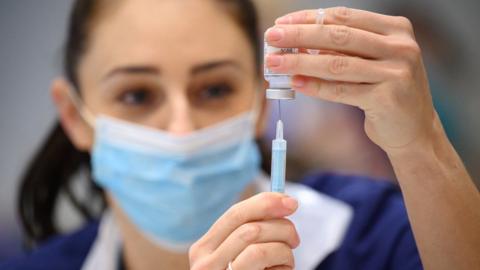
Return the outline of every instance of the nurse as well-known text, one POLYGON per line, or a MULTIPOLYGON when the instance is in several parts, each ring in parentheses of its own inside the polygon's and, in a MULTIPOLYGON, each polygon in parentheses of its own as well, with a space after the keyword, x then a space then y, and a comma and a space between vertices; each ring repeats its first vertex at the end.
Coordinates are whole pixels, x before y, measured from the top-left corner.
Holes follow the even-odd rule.
POLYGON ((261 135, 266 116, 262 88, 260 46, 255 10, 249 0, 176 1, 132 0, 115 1, 76 0, 71 15, 65 53, 65 76, 54 81, 51 93, 59 113, 59 123, 30 165, 22 183, 20 207, 26 242, 34 251, 4 264, 4 269, 291 269, 423 269, 468 269, 480 269, 479 195, 461 161, 446 138, 432 104, 426 75, 411 24, 407 19, 346 8, 325 9, 324 25, 317 25, 317 10, 302 11, 283 16, 266 34, 265 39, 272 46, 321 50, 321 54, 268 55, 264 62, 274 71, 295 75, 293 85, 296 90, 316 98, 357 106, 366 112, 365 131, 372 140, 386 151, 394 167, 405 202, 395 186, 365 178, 328 173, 311 175, 299 184, 288 184, 285 195, 269 193, 260 169, 260 156, 255 139, 261 135), (61 236, 55 213, 58 201, 66 196, 85 219, 85 227, 72 234, 61 236), (76 194, 73 185, 93 186, 84 197, 76 194), (75 177, 81 171, 91 174, 93 182, 83 183, 75 177), (104 211, 94 211, 98 201, 104 202, 104 211))

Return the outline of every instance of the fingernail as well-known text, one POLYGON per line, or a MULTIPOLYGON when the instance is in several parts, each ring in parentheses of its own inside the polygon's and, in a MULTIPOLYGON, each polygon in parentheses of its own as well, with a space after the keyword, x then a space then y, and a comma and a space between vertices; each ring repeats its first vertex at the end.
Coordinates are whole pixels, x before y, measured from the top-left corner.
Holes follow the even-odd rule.
POLYGON ((298 203, 296 199, 289 197, 285 197, 287 198, 283 198, 282 201, 283 205, 289 210, 294 210, 298 207, 298 203))
POLYGON ((291 24, 292 20, 292 16, 290 15, 285 15, 287 16, 283 16, 277 19, 276 19, 275 23, 278 24, 291 24))
POLYGON ((279 55, 268 55, 266 58, 266 63, 267 67, 271 68, 275 68, 281 66, 281 65, 283 61, 283 56, 279 55))
POLYGON ((271 42, 280 41, 284 36, 284 29, 278 28, 271 28, 267 30, 266 35, 266 40, 267 42, 271 42))
POLYGON ((305 86, 306 82, 307 81, 303 78, 299 77, 294 77, 292 81, 292 86, 295 88, 301 88, 305 86))

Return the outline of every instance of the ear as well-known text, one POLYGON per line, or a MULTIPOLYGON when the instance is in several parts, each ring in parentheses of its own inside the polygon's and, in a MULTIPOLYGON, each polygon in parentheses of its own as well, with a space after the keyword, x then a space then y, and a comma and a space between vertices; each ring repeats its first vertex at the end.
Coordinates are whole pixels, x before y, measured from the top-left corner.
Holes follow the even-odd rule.
POLYGON ((69 91, 75 91, 64 78, 58 78, 53 81, 51 88, 51 97, 57 109, 62 127, 70 140, 79 151, 90 151, 93 145, 93 130, 83 118, 77 109, 69 91))
POLYGON ((256 138, 260 138, 264 134, 267 127, 269 115, 269 104, 267 101, 265 94, 265 90, 267 89, 268 85, 267 81, 262 80, 259 87, 261 92, 259 93, 258 93, 260 100, 260 109, 256 127, 256 131, 255 136, 256 138))

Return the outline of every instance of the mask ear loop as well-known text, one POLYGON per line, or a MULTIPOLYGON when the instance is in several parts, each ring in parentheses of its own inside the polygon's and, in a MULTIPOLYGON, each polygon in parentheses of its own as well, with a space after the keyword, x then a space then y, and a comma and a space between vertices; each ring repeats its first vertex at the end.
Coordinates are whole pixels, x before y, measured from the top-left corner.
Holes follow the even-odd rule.
POLYGON ((96 119, 95 115, 87 108, 83 101, 80 97, 77 90, 76 89, 73 85, 69 83, 69 87, 68 94, 76 109, 84 120, 93 128, 95 127, 96 119))

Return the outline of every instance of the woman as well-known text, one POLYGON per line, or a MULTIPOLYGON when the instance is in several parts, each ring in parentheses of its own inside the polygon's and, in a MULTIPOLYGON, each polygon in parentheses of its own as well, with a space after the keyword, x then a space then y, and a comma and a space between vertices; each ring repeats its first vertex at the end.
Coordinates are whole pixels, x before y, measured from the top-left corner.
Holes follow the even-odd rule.
POLYGON ((427 269, 475 269, 479 264, 477 253, 480 241, 476 229, 480 223, 479 212, 471 206, 479 204, 479 196, 460 160, 446 138, 433 108, 419 50, 409 20, 357 10, 334 8, 325 10, 324 26, 316 25, 317 11, 296 12, 278 19, 265 38, 272 46, 319 49, 321 54, 267 55, 265 64, 274 71, 294 74, 293 88, 312 96, 359 107, 366 112, 365 129, 369 137, 388 153, 400 183, 417 244, 414 240, 401 197, 393 186, 363 178, 326 174, 309 176, 302 185, 289 184, 286 195, 269 193, 258 173, 260 161, 255 138, 261 134, 264 112, 261 87, 259 45, 254 7, 246 0, 172 1, 137 0, 111 1, 77 0, 73 9, 65 53, 65 77, 54 80, 51 94, 58 110, 61 127, 56 128, 25 176, 20 199, 21 212, 29 243, 36 248, 32 253, 6 264, 5 269, 270 269, 317 269, 421 269, 422 265, 427 269), (66 194, 89 221, 84 230, 59 237, 53 214, 60 193, 66 194), (81 168, 88 167, 90 155, 93 180, 100 188, 107 206, 101 217, 95 216, 93 191, 85 201, 79 201, 72 191, 73 176, 81 168))

